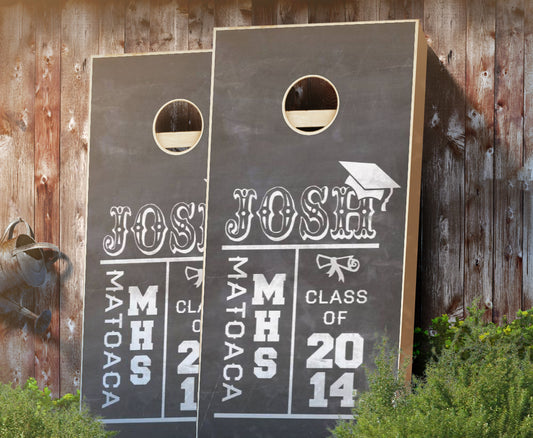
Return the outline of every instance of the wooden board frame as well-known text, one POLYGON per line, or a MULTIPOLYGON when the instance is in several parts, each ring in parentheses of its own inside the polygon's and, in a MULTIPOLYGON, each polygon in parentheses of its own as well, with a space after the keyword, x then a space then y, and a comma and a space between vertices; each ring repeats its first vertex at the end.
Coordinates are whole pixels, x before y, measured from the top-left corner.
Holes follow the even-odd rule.
POLYGON ((98 91, 96 96, 94 73, 91 82, 91 157, 87 201, 87 251, 86 294, 84 301, 84 331, 82 339, 82 395, 93 411, 104 417, 103 422, 129 436, 179 436, 188 438, 194 435, 196 424, 196 406, 191 403, 197 390, 197 378, 194 363, 182 365, 190 355, 198 354, 201 298, 200 289, 203 255, 209 100, 207 90, 210 82, 211 50, 195 50, 91 57, 93 72, 97 62, 98 91), (198 144, 180 155, 169 155, 156 144, 153 134, 153 121, 161 106, 178 97, 193 102, 203 114, 203 129, 198 144), (96 316, 108 316, 98 324, 106 326, 104 338, 98 338, 100 327, 87 318, 96 316), (122 169, 104 162, 117 156, 123 160, 122 169), (145 240, 135 229, 139 224, 149 236, 145 240), (121 103, 130 103, 125 110, 117 109, 114 97, 121 103), (127 119, 116 119, 117 130, 113 129, 111 119, 118 114, 127 119), (116 350, 107 346, 118 342, 118 332, 123 340, 116 350), (162 223, 166 228, 163 239, 156 225, 162 223), (96 97, 100 109, 105 115, 94 113, 96 97), (106 299, 95 302, 104 288, 106 299), (182 368, 184 375, 177 374, 175 365, 182 368), (181 230, 193 232, 194 237, 184 235, 181 230), (104 275, 106 284, 94 277, 104 275), (162 69, 152 71, 151 63, 162 69), (93 358, 104 353, 106 358, 93 358), (147 326, 150 335, 143 335, 147 326), (106 222, 104 232, 100 223, 106 222), (162 243, 155 248, 156 239, 162 243), (120 232, 124 240, 120 246, 120 232), (122 313, 111 315, 117 309, 122 313))
POLYGON ((415 37, 415 59, 413 63, 413 74, 412 105, 410 135, 408 199, 406 213, 406 235, 404 251, 404 269, 402 291, 402 309, 399 345, 400 349, 400 362, 407 360, 408 365, 406 378, 410 378, 411 370, 411 362, 413 347, 413 338, 415 309, 419 223, 422 168, 423 134, 424 126, 427 50, 426 40, 419 20, 415 20, 417 23, 415 37))
MULTIPOLYGON (((414 30, 411 91, 410 95, 411 103, 409 119, 408 176, 406 187, 405 224, 403 246, 401 255, 402 267, 400 321, 398 336, 399 361, 402 357, 411 358, 416 277, 419 210, 425 87, 425 73, 427 49, 425 39, 418 20, 403 20, 391 22, 373 22, 303 25, 220 28, 215 29, 214 40, 211 104, 211 121, 209 141, 208 202, 206 248, 204 259, 204 285, 203 296, 204 308, 202 328, 202 348, 198 424, 198 438, 211 437, 216 429, 216 436, 237 437, 252 433, 256 436, 267 437, 295 433, 295 430, 304 430, 281 425, 287 417, 283 414, 275 414, 263 416, 250 413, 242 415, 238 412, 218 415, 218 420, 213 418, 205 402, 209 398, 209 404, 218 397, 222 398, 220 388, 221 374, 216 387, 216 395, 212 390, 213 379, 206 381, 205 365, 208 361, 210 368, 217 366, 213 360, 216 354, 208 355, 209 349, 213 348, 213 341, 209 340, 210 345, 206 345, 206 340, 215 335, 212 329, 206 330, 206 324, 213 324, 214 313, 210 308, 213 297, 210 288, 220 290, 220 284, 210 285, 210 274, 214 278, 223 271, 209 268, 221 260, 214 256, 214 262, 209 259, 218 249, 210 250, 213 239, 212 234, 220 231, 220 218, 214 217, 213 212, 220 214, 219 206, 214 207, 210 199, 221 195, 217 190, 222 182, 213 178, 215 167, 220 157, 213 161, 213 144, 221 143, 220 130, 215 133, 217 118, 221 112, 214 101, 216 94, 215 82, 217 70, 216 60, 218 50, 217 39, 222 32, 234 32, 248 31, 335 26, 339 28, 346 26, 378 25, 408 23, 413 24, 414 30), (277 420, 267 425, 266 417, 277 420), (227 419, 225 423, 221 422, 220 418, 227 419)), ((291 416, 305 421, 297 427, 303 427, 308 436, 322 436, 325 430, 309 421, 312 417, 302 414, 291 416)), ((341 415, 337 413, 333 415, 318 415, 329 427, 334 423, 334 418, 351 418, 351 414, 341 415)), ((247 61, 245 55, 239 68, 243 68, 247 61)), ((220 244, 220 238, 215 238, 215 245, 220 244)), ((232 159, 231 152, 228 152, 228 162, 232 159)), ((254 398, 249 395, 245 398, 250 401, 254 398)), ((261 399, 267 404, 272 400, 261 399)), ((300 262, 296 258, 295 267, 300 262)), ((232 356, 231 350, 226 357, 232 356)), ((227 391, 226 398, 230 398, 227 391)), ((252 125, 251 130, 257 127, 252 125)), ((291 398, 289 394, 289 407, 291 398)))

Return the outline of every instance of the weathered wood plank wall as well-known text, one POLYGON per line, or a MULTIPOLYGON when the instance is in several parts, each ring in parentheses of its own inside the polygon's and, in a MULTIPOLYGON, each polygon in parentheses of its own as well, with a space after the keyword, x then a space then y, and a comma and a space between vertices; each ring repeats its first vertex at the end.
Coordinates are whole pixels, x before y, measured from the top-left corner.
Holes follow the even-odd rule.
MULTIPOLYGON (((0 51, 4 61, 0 67, 0 97, 1 101, 0 118, 0 155, 2 162, 0 169, 1 192, 0 199, 0 223, 7 225, 13 217, 20 216, 33 223, 34 201, 34 167, 35 163, 34 128, 35 39, 34 14, 28 4, 16 3, 1 11, 0 17, 0 34, 11 36, 0 40, 0 51)), ((3 320, 0 327, 2 371, 1 380, 19 380, 35 373, 34 356, 35 348, 31 325, 24 321, 3 320), (4 378, 4 372, 8 373, 4 378)), ((23 305, 33 306, 33 298, 31 294, 22 294, 20 300, 23 305)), ((18 291, 13 291, 14 298, 18 291)))
POLYGON ((13 217, 22 216, 34 226, 38 239, 58 244, 64 254, 47 286, 37 291, 13 291, 12 296, 37 312, 49 307, 53 313, 52 327, 44 336, 35 336, 28 321, 5 309, 0 309, 0 381, 20 382, 34 375, 41 385, 48 385, 56 395, 79 388, 84 272, 86 191, 89 130, 90 55, 212 48, 213 26, 236 26, 416 18, 421 19, 432 52, 428 67, 417 313, 419 324, 426 325, 432 317, 445 312, 460 316, 476 296, 491 307, 494 321, 533 304, 533 257, 529 257, 533 241, 533 202, 530 189, 533 176, 533 0, 80 0, 2 0, 0 6, 0 224, 4 228, 13 217))

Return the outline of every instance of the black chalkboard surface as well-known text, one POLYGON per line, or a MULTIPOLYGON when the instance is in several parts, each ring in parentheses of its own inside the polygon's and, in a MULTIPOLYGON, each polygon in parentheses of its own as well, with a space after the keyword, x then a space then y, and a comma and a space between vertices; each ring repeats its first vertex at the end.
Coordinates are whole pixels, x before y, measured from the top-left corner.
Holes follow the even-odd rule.
POLYGON ((196 424, 202 264, 205 205, 211 52, 202 52, 93 58, 87 240, 87 259, 83 345, 82 396, 93 412, 103 417, 103 421, 126 437, 194 437, 196 424), (155 143, 158 131, 179 141, 166 149, 164 142, 155 143), (201 136, 199 142, 180 146, 180 139, 194 137, 195 133, 201 136))
POLYGON ((325 437, 338 418, 350 418, 354 392, 366 388, 363 365, 371 365, 374 348, 384 335, 409 354, 412 333, 417 240, 426 47, 417 21, 403 22, 223 29, 216 30, 213 80, 207 227, 198 426, 198 437, 325 437), (307 86, 314 81, 328 89, 322 98, 309 97, 307 86), (318 107, 306 106, 305 99, 314 101, 318 107))

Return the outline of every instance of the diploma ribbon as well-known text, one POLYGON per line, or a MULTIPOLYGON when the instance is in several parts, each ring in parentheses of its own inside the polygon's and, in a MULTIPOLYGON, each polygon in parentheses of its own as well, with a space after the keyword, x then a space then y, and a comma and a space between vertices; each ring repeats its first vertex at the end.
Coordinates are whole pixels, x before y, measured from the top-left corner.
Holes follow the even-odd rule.
POLYGON ((327 272, 328 277, 332 277, 336 273, 338 277, 338 282, 344 282, 344 275, 343 270, 350 272, 355 272, 359 270, 360 264, 358 260, 352 255, 339 257, 331 257, 320 254, 318 254, 316 258, 317 265, 319 269, 329 268, 327 272))
POLYGON ((189 280, 196 280, 194 284, 197 289, 202 284, 203 280, 203 269, 201 268, 196 268, 189 266, 188 265, 185 269, 185 275, 188 281, 189 280))

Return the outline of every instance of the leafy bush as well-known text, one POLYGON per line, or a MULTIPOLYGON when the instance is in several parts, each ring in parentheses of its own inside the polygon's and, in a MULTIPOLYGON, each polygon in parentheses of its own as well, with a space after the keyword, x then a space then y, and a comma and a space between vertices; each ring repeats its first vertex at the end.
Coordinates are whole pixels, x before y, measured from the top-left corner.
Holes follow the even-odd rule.
POLYGON ((446 316, 434 320, 432 359, 427 365, 424 378, 414 379, 412 384, 406 383, 401 373, 396 372, 396 355, 387 350, 386 345, 382 345, 377 357, 375 370, 369 372, 369 391, 361 395, 354 411, 357 420, 340 422, 332 434, 337 438, 366 437, 450 437, 502 437, 533 437, 533 310, 518 312, 517 319, 511 323, 500 326, 482 321, 483 310, 471 308, 469 317, 452 325, 446 316))
POLYGON ((77 395, 67 394, 58 399, 52 399, 48 388, 40 390, 35 379, 30 378, 22 388, 0 383, 0 437, 19 438, 46 438, 51 437, 78 438, 96 438, 113 436, 114 433, 105 431, 102 423, 92 417, 84 406, 80 411, 80 403, 79 390, 77 395))

